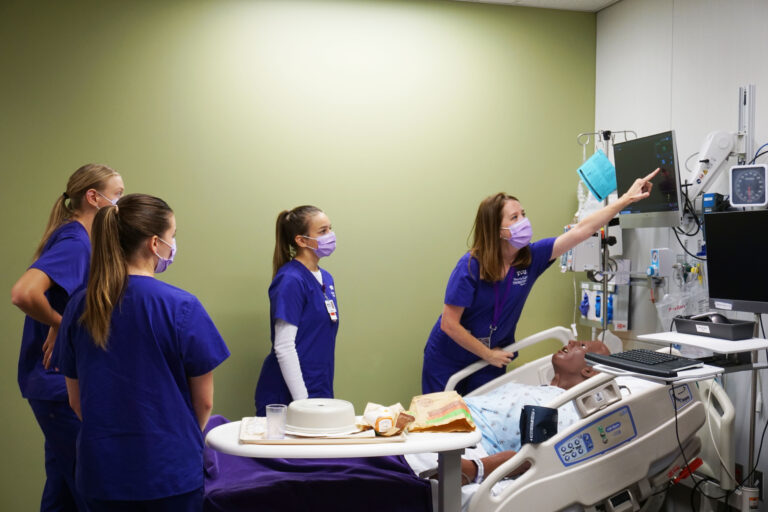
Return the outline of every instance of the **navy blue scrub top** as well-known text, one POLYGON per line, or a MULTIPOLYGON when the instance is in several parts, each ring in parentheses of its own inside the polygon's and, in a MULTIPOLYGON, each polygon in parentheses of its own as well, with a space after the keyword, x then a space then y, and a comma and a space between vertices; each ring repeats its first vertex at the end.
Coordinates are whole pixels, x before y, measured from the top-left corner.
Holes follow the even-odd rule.
POLYGON ((122 300, 113 312, 106 351, 96 346, 86 328, 78 321, 85 307, 85 291, 75 296, 66 310, 57 343, 62 345, 59 362, 63 374, 79 381, 83 423, 78 439, 76 470, 76 484, 79 491, 89 499, 110 500, 150 500, 190 492, 203 486, 203 438, 193 408, 187 379, 209 373, 229 356, 229 351, 208 314, 194 295, 151 277, 131 275, 122 300))
MULTIPOLYGON (((335 286, 331 274, 321 268, 323 286, 319 283, 311 271, 300 262, 292 260, 279 269, 269 288, 271 327, 271 339, 274 344, 274 328, 276 319, 281 319, 298 327, 295 343, 303 378, 310 398, 333 398, 333 389, 335 344, 339 321, 332 321, 325 305, 326 298, 333 301, 339 318, 335 286)), ((265 359, 255 393, 257 414, 263 415, 265 405, 275 403, 289 404, 293 399, 284 380, 273 348, 265 359)))
MULTIPOLYGON (((64 224, 53 232, 46 243, 40 256, 30 267, 44 272, 52 281, 52 286, 45 294, 51 307, 59 314, 63 314, 70 299, 76 292, 87 285, 91 248, 89 236, 84 226, 75 220, 64 224)), ((24 323, 18 367, 18 382, 23 397, 27 399, 67 401, 67 394, 64 378, 52 364, 49 370, 44 369, 42 362, 43 354, 42 348, 49 331, 49 326, 26 316, 24 323)))
MULTIPOLYGON (((467 252, 458 262, 449 279, 446 290, 444 304, 465 307, 460 322, 475 338, 488 338, 494 311, 495 300, 494 283, 479 279, 479 262, 467 252)), ((497 329, 492 335, 491 347, 505 346, 514 342, 516 327, 526 300, 535 281, 552 263, 552 250, 556 238, 546 238, 530 244, 532 259, 530 266, 523 269, 511 267, 504 281, 498 283, 498 292, 502 297, 506 290, 508 280, 512 279, 510 291, 503 305, 497 329)), ((442 314, 435 324, 429 336, 425 350, 425 367, 429 367, 429 359, 434 358, 447 363, 457 371, 480 359, 462 347, 440 329, 442 314)))

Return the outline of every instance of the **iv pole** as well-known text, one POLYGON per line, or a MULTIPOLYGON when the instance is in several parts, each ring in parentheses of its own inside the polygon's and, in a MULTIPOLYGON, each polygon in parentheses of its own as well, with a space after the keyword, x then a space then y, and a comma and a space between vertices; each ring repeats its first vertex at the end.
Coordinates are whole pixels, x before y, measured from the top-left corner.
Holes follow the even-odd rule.
MULTIPOLYGON (((608 235, 608 225, 604 225, 601 231, 600 242, 601 257, 600 258, 600 272, 602 276, 601 285, 602 298, 601 302, 600 321, 602 338, 604 339, 605 332, 608 328, 607 310, 608 298, 608 290, 609 270, 608 266, 610 241, 608 235)), ((591 137, 595 136, 595 150, 602 149, 605 155, 608 156, 610 147, 613 143, 616 134, 623 134, 626 141, 627 134, 632 134, 637 139, 636 131, 628 130, 617 131, 605 130, 599 130, 595 132, 581 133, 577 136, 577 143, 582 146, 582 153, 583 162, 587 160, 586 149, 591 140, 591 137)), ((603 207, 608 206, 608 197, 603 200, 603 207)))

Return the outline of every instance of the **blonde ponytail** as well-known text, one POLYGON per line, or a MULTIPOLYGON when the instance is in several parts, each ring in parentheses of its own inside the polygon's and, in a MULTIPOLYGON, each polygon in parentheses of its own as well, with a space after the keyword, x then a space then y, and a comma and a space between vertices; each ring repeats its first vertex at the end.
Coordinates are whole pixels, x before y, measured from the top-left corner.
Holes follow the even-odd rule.
POLYGON ((47 225, 40 242, 34 254, 33 259, 38 259, 53 232, 66 222, 72 219, 73 213, 82 207, 82 203, 85 193, 90 189, 103 190, 106 185, 107 180, 113 176, 119 176, 118 172, 105 165, 95 164, 86 164, 75 171, 68 180, 66 191, 58 197, 50 213, 47 225))
POLYGON ((123 294, 127 279, 127 263, 120 244, 118 221, 119 208, 111 206, 99 210, 95 216, 92 228, 92 251, 90 272, 86 295, 86 307, 81 319, 91 334, 96 345, 105 350, 107 344, 112 312, 123 294))
POLYGON ((276 240, 273 258, 273 279, 280 268, 295 257, 298 248, 295 242, 296 235, 302 235, 307 234, 310 218, 323 210, 311 205, 298 206, 291 211, 285 210, 279 213, 276 222, 276 240))
POLYGON ((55 229, 56 229, 70 219, 72 214, 72 210, 66 203, 68 196, 66 192, 60 195, 54 204, 49 216, 48 222, 41 240, 34 254, 33 259, 38 259, 46 243, 55 229))

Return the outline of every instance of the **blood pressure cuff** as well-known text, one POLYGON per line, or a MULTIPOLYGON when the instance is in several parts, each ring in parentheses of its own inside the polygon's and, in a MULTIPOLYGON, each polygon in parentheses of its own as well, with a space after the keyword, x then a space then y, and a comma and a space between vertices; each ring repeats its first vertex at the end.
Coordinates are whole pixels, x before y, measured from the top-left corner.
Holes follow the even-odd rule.
POLYGON ((523 408, 520 419, 521 446, 530 443, 536 444, 545 441, 553 436, 557 433, 558 417, 558 410, 542 406, 526 405, 523 408))

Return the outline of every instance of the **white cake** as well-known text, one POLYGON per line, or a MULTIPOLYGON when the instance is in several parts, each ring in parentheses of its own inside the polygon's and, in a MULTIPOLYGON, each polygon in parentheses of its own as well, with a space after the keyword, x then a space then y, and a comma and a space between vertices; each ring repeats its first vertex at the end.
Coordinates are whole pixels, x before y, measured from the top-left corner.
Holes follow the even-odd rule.
POLYGON ((288 406, 286 422, 286 431, 302 434, 318 435, 351 433, 357 430, 353 405, 348 401, 337 399, 315 398, 292 401, 288 406))

